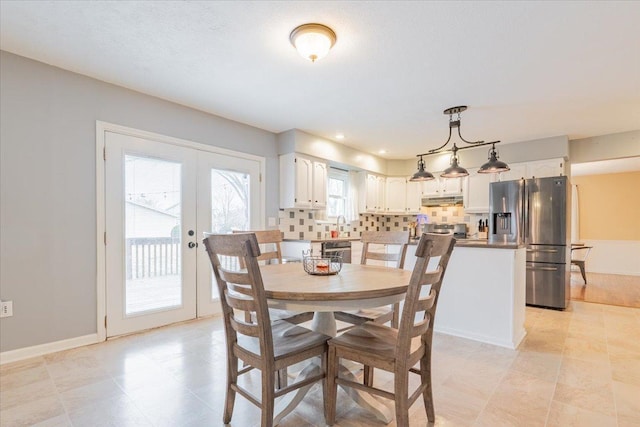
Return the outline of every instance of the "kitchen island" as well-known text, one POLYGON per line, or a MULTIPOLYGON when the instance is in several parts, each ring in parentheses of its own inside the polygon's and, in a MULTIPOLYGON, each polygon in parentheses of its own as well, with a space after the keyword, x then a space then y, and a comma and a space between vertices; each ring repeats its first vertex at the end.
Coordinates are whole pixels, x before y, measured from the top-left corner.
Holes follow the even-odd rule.
MULTIPOLYGON (((435 324, 435 331, 513 349, 517 347, 526 334, 524 327, 526 290, 526 250, 524 246, 513 244, 491 244, 485 240, 474 240, 458 239, 452 254, 445 277, 438 306, 435 324)), ((320 245, 322 241, 352 240, 352 261, 358 263, 363 245, 354 237, 349 238, 287 241, 283 245, 283 256, 301 257, 301 251, 316 247, 313 254, 320 254, 320 245)), ((412 241, 407 250, 404 269, 412 271, 416 260, 415 253, 417 241, 412 241)), ((384 266, 384 261, 377 261, 384 266)))
MULTIPOLYGON (((526 254, 524 246, 509 244, 489 244, 485 241, 458 240, 448 265, 444 280, 438 305, 435 323, 435 331, 513 349, 517 347, 527 333, 524 328, 526 287, 526 254)), ((415 245, 409 245, 405 267, 412 270, 415 263, 415 245)))

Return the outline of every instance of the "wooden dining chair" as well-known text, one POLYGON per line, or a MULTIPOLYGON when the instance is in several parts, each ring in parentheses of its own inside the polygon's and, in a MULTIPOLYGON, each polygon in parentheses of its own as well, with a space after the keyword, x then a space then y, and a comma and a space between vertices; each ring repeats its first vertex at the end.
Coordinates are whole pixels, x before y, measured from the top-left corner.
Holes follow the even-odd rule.
POLYGON ((356 327, 329 341, 329 350, 327 376, 328 395, 327 424, 334 425, 336 417, 337 385, 350 387, 395 401, 396 423, 397 427, 406 427, 409 423, 409 408, 422 394, 428 420, 434 423, 435 417, 431 376, 431 361, 433 330, 433 324, 442 283, 455 242, 452 235, 423 234, 418 244, 416 254, 417 260, 409 283, 398 329, 371 322, 356 327), (342 358, 375 368, 394 373, 394 383, 393 392, 339 377, 339 365, 342 358), (420 375, 420 385, 410 393, 409 386, 410 373, 420 375), (430 259, 439 257, 436 270, 427 271, 430 259), (419 361, 419 368, 414 367, 419 361), (427 290, 429 295, 423 297, 427 290))
POLYGON ((571 251, 571 264, 575 265, 579 268, 584 281, 585 285, 587 284, 586 271, 585 264, 588 256, 593 246, 586 246, 582 245, 578 246, 572 246, 571 251))
POLYGON ((287 322, 283 320, 271 321, 258 261, 261 255, 256 236, 252 232, 242 234, 206 235, 204 243, 210 259, 219 291, 225 330, 227 353, 227 387, 223 420, 225 424, 231 422, 236 393, 244 397, 252 403, 261 408, 261 427, 273 426, 275 398, 320 380, 326 392, 326 342, 330 337, 287 322), (322 360, 323 369, 321 373, 276 390, 275 379, 278 371, 285 369, 289 366, 319 356, 322 360), (261 399, 239 384, 238 378, 254 369, 261 370, 261 399), (246 269, 230 270, 222 266, 220 261, 221 256, 242 258, 246 269), (248 311, 256 322, 246 322, 243 313, 248 311), (239 370, 239 361, 245 362, 246 366, 239 370))
MULTIPOLYGON (((361 240, 363 244, 362 254, 360 264, 366 264, 370 261, 375 260, 389 262, 394 262, 396 268, 403 269, 409 238, 409 231, 364 231, 361 236, 361 240), (391 253, 374 251, 371 245, 376 245, 379 249, 381 245, 395 245, 399 246, 398 252, 391 253)), ((400 305, 398 303, 391 306, 353 311, 344 311, 334 313, 336 319, 350 324, 359 325, 368 321, 385 324, 384 323, 391 322, 391 327, 398 328, 399 309, 400 305)))
MULTIPOLYGON (((266 250, 261 249, 261 253, 257 260, 260 262, 269 263, 275 260, 281 265, 283 261, 280 243, 283 241, 281 230, 262 230, 248 231, 234 230, 231 232, 235 234, 250 233, 255 234, 258 244, 266 250)), ((274 309, 270 309, 271 319, 281 319, 286 320, 291 323, 299 324, 309 321, 313 318, 313 312, 294 313, 286 310, 274 309)), ((239 261, 241 268, 245 268, 244 262, 241 258, 239 261)), ((248 317, 246 321, 252 321, 248 317)))

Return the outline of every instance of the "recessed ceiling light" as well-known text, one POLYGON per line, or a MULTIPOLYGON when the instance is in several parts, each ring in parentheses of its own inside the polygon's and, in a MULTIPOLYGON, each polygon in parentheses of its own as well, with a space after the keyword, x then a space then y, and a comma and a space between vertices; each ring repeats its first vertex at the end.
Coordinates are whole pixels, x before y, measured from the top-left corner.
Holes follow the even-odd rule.
POLYGON ((379 150, 378 153, 379 154, 386 154, 387 152, 386 150, 382 149, 383 150, 379 150))
POLYGON ((337 133, 335 136, 335 137, 337 140, 341 140, 345 139, 345 135, 341 133, 337 133))

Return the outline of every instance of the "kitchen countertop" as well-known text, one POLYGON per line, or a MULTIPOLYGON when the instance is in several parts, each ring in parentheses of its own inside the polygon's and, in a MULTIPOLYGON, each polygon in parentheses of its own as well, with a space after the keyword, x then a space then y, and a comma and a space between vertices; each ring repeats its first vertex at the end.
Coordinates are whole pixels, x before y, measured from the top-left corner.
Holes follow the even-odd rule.
POLYGON ((462 247, 481 248, 507 249, 515 249, 524 248, 525 245, 513 243, 489 243, 487 239, 456 239, 456 246, 462 247))
POLYGON ((303 242, 318 243, 334 241, 360 241, 360 237, 354 237, 350 237, 328 238, 306 239, 283 239, 284 242, 303 242))
MULTIPOLYGON (((456 239, 456 246, 462 247, 477 248, 509 249, 518 249, 524 247, 524 245, 511 243, 507 244, 503 243, 489 243, 487 239, 456 239)), ((360 241, 360 237, 341 237, 339 238, 332 238, 306 239, 284 239, 282 241, 319 243, 333 241, 360 241)), ((411 245, 417 245, 419 239, 411 239, 409 243, 411 245)))

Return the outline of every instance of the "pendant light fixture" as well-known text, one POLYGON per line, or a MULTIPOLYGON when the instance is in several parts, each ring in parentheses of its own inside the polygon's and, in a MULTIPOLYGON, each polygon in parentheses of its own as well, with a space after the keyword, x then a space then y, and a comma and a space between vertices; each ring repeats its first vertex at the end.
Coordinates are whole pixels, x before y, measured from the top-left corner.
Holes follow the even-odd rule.
POLYGON ((418 170, 410 179, 410 181, 426 181, 435 179, 434 175, 432 173, 425 170, 425 164, 423 158, 422 160, 422 155, 419 155, 418 166, 418 170))
POLYGON ((510 170, 510 167, 504 162, 498 160, 498 154, 495 148, 495 144, 492 144, 492 147, 489 151, 489 161, 481 166, 477 173, 500 173, 505 172, 510 170))
POLYGON ((501 141, 484 142, 486 141, 469 141, 463 138, 460 130, 461 122, 461 118, 460 114, 467 109, 467 106, 456 106, 444 110, 443 113, 449 116, 449 136, 445 143, 439 147, 417 155, 420 159, 418 163, 418 170, 409 181, 420 181, 430 179, 421 177, 427 174, 433 176, 431 173, 425 170, 424 165, 423 156, 433 155, 449 151, 453 153, 451 159, 451 166, 446 169, 440 176, 444 178, 457 178, 469 175, 468 171, 459 164, 458 151, 465 149, 488 145, 492 145, 489 155, 489 162, 482 166, 478 173, 499 173, 509 170, 508 165, 501 161, 497 160, 498 156, 494 146, 501 141), (454 141, 452 149, 444 149, 451 140, 452 132, 453 127, 457 129, 459 139, 469 146, 458 147, 454 141), (453 115, 458 115, 455 120, 453 115))
POLYGON ((314 62, 326 56, 336 42, 337 38, 335 32, 330 28, 324 25, 316 23, 308 23, 296 27, 290 34, 290 41, 302 57, 314 62))

